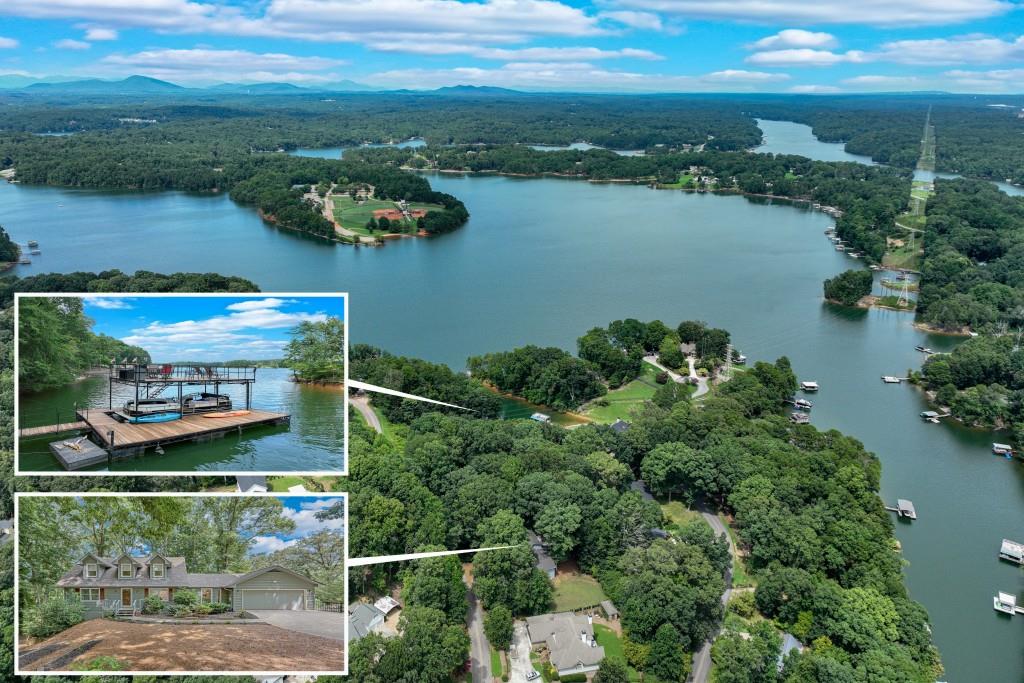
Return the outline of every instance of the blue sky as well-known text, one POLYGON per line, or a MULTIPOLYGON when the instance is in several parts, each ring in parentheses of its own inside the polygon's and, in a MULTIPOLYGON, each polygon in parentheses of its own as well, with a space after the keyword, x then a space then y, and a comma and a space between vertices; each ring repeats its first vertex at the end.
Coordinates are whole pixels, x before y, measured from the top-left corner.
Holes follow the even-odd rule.
POLYGON ((333 506, 341 497, 324 497, 288 496, 280 498, 284 506, 283 514, 295 522, 295 530, 288 534, 280 534, 269 536, 255 536, 249 551, 250 554, 262 554, 283 549, 295 544, 299 539, 322 530, 333 530, 341 534, 344 530, 344 519, 316 520, 316 513, 333 506))
POLYGON ((844 92, 933 90, 998 93, 1021 92, 1024 78, 1024 10, 1019 0, 600 0, 258 0, 3 0, 0 6, 0 74, 86 76, 113 78, 141 74, 190 85, 235 82, 283 81, 312 85, 348 79, 381 87, 431 88, 458 84, 491 85, 530 90, 723 92, 844 92))
POLYGON ((94 330, 146 349, 154 361, 221 361, 237 359, 281 359, 283 346, 290 340, 289 331, 302 321, 318 321, 330 317, 344 318, 344 300, 340 297, 296 297, 290 296, 222 297, 85 297, 85 313, 95 321, 94 330))

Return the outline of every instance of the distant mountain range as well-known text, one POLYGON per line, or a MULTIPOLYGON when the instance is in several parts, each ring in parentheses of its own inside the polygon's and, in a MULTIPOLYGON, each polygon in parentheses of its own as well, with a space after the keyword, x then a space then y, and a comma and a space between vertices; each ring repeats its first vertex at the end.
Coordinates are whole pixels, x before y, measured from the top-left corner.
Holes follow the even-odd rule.
MULTIPOLYGON (((204 87, 186 87, 155 78, 136 75, 120 80, 108 80, 93 78, 84 79, 64 76, 55 76, 36 78, 15 74, 0 74, 0 90, 20 90, 33 93, 65 92, 83 94, 123 94, 144 95, 202 93, 263 94, 299 94, 339 92, 383 92, 395 90, 379 88, 349 80, 303 86, 282 82, 248 83, 225 83, 204 87)), ((488 91, 501 91, 501 88, 477 88, 470 86, 458 86, 453 88, 442 88, 437 91, 459 92, 463 88, 480 93, 488 91)))

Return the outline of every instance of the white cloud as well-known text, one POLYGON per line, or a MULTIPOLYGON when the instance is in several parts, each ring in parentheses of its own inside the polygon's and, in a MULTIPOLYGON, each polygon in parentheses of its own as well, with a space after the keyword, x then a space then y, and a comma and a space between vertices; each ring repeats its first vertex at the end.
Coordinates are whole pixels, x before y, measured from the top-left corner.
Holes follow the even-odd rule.
POLYGON ((921 78, 914 76, 865 75, 848 78, 841 81, 846 85, 866 87, 870 89, 877 89, 912 86, 921 83, 921 78))
POLYGON ((19 41, 15 39, 0 36, 0 49, 11 49, 15 48, 19 46, 19 41))
POLYGON ((287 541, 275 536, 254 536, 249 550, 250 554, 264 554, 271 553, 283 550, 296 544, 298 539, 287 540, 287 541))
POLYGON ((789 92, 793 93, 808 94, 822 94, 842 92, 842 89, 838 87, 825 85, 797 85, 789 88, 789 92))
POLYGON ((786 80, 790 78, 789 74, 730 69, 714 72, 703 76, 702 79, 709 82, 770 82, 786 80))
POLYGON ((467 55, 482 59, 490 59, 508 61, 579 61, 629 58, 647 60, 661 60, 665 58, 660 55, 646 49, 625 48, 614 50, 606 50, 593 47, 539 47, 514 49, 485 47, 463 44, 441 42, 435 43, 428 42, 396 43, 388 41, 377 44, 372 43, 368 46, 377 51, 396 52, 431 55, 467 55))
POLYGON ((124 299, 108 297, 85 297, 84 300, 87 305, 93 307, 106 310, 131 310, 133 307, 129 299, 124 299))
POLYGON ((859 63, 867 60, 867 56, 862 51, 849 51, 845 53, 838 53, 825 50, 819 50, 807 48, 772 50, 754 53, 744 60, 748 63, 765 66, 829 66, 844 62, 859 63))
POLYGON ((323 520, 316 519, 316 514, 321 510, 331 506, 334 501, 329 501, 325 506, 303 506, 303 509, 297 511, 289 508, 283 509, 283 515, 295 523, 294 535, 299 537, 306 536, 321 530, 344 530, 344 520, 340 518, 323 520))
POLYGON ((664 26, 663 22, 660 16, 654 13, 625 10, 620 11, 608 11, 600 12, 598 16, 603 19, 607 19, 631 28, 658 31, 662 30, 664 26))
POLYGON ((249 299, 230 304, 225 307, 229 311, 245 311, 265 309, 274 309, 279 308, 288 303, 294 303, 296 300, 287 300, 271 297, 262 299, 249 299))
POLYGON ((1024 82, 1024 67, 1015 69, 1001 69, 982 71, 958 70, 947 71, 944 75, 952 80, 960 89, 973 92, 1020 92, 1020 83, 1024 82))
POLYGON ((761 39, 753 43, 748 48, 756 50, 762 50, 792 48, 829 48, 837 45, 836 37, 831 34, 823 32, 813 32, 800 29, 787 29, 761 39))
POLYGON ((619 8, 679 15, 689 18, 723 20, 753 21, 776 24, 781 23, 818 24, 862 24, 880 26, 934 25, 958 23, 999 15, 1013 10, 1016 3, 1005 0, 862 0, 854 5, 842 0, 614 0, 619 8))
POLYGON ((59 49, 80 51, 81 50, 86 50, 91 48, 91 44, 87 42, 71 39, 64 39, 53 42, 53 46, 59 49))
POLYGON ((1013 61, 1024 61, 1024 36, 1019 36, 1013 40, 1005 40, 987 35, 971 34, 957 37, 921 40, 904 40, 885 43, 873 58, 882 61, 920 65, 987 64, 998 64, 1013 61))
POLYGON ((285 80, 293 82, 323 82, 336 77, 330 73, 313 73, 345 64, 340 60, 311 56, 298 56, 280 53, 258 53, 242 50, 223 50, 204 48, 190 49, 153 49, 130 54, 114 54, 104 57, 98 64, 101 69, 109 73, 139 73, 153 77, 182 81, 204 81, 208 82, 285 80))
POLYGON ((118 31, 114 29, 102 27, 85 27, 85 40, 90 41, 110 41, 117 40, 119 36, 118 31))

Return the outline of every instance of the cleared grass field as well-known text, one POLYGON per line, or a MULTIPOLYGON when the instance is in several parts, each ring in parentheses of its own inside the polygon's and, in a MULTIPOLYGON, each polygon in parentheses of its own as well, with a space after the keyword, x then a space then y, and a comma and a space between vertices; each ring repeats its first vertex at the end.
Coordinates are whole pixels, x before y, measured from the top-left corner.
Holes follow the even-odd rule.
MULTIPOLYGON (((623 645, 620 639, 612 629, 602 624, 594 624, 594 635, 595 639, 600 646, 604 648, 605 658, 626 662, 623 645)), ((627 667, 630 681, 646 681, 649 683, 657 683, 658 679, 651 674, 644 677, 637 671, 627 664, 627 667)))
MULTIPOLYGON (((397 209, 395 202, 376 199, 367 199, 360 204, 347 195, 332 195, 335 220, 345 228, 364 235, 372 234, 366 229, 366 225, 373 216, 374 211, 386 209, 397 209)), ((445 210, 441 205, 425 203, 410 203, 408 207, 412 210, 445 210)), ((401 230, 395 229, 396 232, 403 231, 407 232, 415 229, 415 220, 404 220, 400 222, 401 230)))
POLYGON ((596 605, 607 598, 598 581, 589 575, 581 574, 574 575, 562 575, 555 578, 554 585, 555 612, 570 611, 596 605))
POLYGON ((644 362, 641 375, 636 379, 617 389, 612 390, 600 400, 606 401, 609 405, 598 405, 594 402, 585 414, 596 422, 607 424, 613 423, 618 419, 629 420, 632 411, 653 397, 658 386, 655 378, 659 371, 653 366, 644 362))

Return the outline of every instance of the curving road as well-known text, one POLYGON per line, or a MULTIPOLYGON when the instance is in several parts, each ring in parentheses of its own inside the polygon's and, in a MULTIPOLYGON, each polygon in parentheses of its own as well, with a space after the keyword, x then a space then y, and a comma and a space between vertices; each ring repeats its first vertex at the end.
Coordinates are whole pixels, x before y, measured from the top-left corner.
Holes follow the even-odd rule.
POLYGON ((369 426, 378 433, 382 433, 382 426, 378 416, 369 403, 369 398, 365 396, 358 396, 354 397, 350 397, 350 404, 357 409, 369 426))
MULTIPOLYGON (((688 680, 694 683, 704 683, 708 680, 711 669, 711 644, 721 631, 719 627, 694 655, 693 660, 691 674, 688 680)), ((700 506, 701 515, 711 527, 716 535, 724 534, 729 545, 731 559, 735 555, 735 546, 724 524, 717 514, 709 511, 700 506)), ((723 608, 728 604, 732 591, 732 566, 730 560, 730 566, 725 573, 725 589, 721 597, 723 608)))

